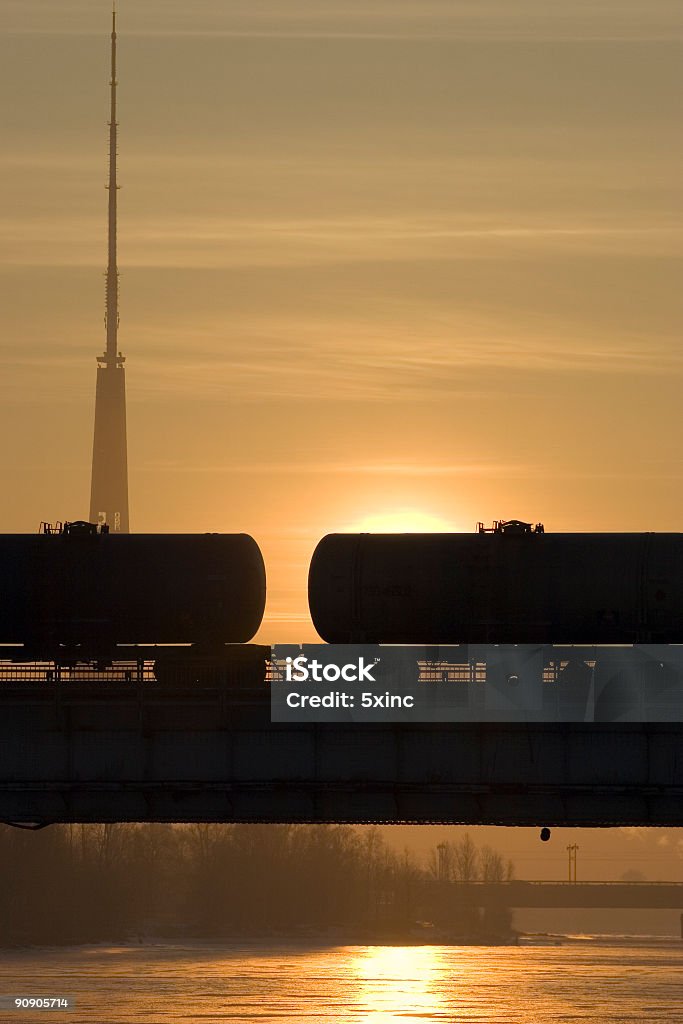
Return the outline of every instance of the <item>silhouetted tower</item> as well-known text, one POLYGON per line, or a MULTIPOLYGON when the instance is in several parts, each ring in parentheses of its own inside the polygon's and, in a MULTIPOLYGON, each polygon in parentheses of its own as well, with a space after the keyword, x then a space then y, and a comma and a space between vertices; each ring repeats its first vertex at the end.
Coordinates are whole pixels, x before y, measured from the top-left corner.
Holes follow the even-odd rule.
POLYGON ((98 357, 90 509, 90 522, 106 523, 112 532, 129 533, 125 380, 124 358, 118 349, 117 337, 119 320, 118 301, 117 234, 117 189, 116 52, 116 8, 112 12, 111 57, 111 104, 109 128, 108 235, 108 261, 106 275, 106 346, 104 354, 98 357))

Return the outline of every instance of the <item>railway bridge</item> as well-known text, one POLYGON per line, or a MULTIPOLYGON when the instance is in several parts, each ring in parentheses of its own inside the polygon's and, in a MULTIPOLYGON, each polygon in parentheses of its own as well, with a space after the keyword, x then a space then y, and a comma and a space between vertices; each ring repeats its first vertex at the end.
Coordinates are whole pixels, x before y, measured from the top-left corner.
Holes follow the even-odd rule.
MULTIPOLYGON (((450 823, 549 826, 683 825, 683 724, 679 722, 604 722, 272 723, 270 716, 270 693, 264 667, 269 649, 243 644, 239 661, 227 671, 205 672, 199 681, 178 671, 151 677, 142 663, 123 665, 90 679, 77 671, 46 669, 32 677, 6 663, 0 686, 0 821, 40 825, 55 822, 307 822, 450 823)), ((539 899, 599 892, 579 889, 514 889, 515 899, 539 891, 539 899)))
POLYGON ((437 900, 453 906, 507 906, 513 908, 602 908, 683 909, 683 882, 569 882, 512 880, 500 882, 434 882, 437 900))

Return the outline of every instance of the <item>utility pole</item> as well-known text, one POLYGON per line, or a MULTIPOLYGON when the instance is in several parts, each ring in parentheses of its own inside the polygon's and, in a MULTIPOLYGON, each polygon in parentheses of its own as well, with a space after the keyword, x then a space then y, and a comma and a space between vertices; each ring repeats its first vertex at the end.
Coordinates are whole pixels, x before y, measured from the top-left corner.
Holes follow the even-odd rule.
POLYGON ((575 844, 569 844, 566 848, 568 852, 568 881, 571 883, 576 883, 577 879, 577 853, 579 846, 575 844))

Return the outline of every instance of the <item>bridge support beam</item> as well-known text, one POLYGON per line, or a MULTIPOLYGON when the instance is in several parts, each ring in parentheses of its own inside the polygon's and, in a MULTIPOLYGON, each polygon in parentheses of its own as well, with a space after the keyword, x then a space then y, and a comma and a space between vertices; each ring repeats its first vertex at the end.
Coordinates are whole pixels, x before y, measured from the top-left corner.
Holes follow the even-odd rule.
POLYGON ((173 688, 134 683, 82 688, 62 684, 4 688, 0 696, 0 820, 23 822, 169 821, 352 822, 426 822, 480 824, 592 826, 633 825, 683 825, 683 725, 585 724, 275 725, 271 725, 268 686, 243 689, 222 685, 173 688))

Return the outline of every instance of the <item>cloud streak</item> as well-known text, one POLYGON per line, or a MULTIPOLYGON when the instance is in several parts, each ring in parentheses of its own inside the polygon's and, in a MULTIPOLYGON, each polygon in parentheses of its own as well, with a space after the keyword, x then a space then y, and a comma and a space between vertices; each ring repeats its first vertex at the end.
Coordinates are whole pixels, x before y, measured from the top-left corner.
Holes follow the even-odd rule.
MULTIPOLYGON (((197 0, 190 6, 180 0, 147 0, 144 5, 127 5, 119 17, 126 35, 258 37, 262 38, 424 40, 449 38, 517 40, 544 39, 620 41, 672 39, 681 33, 680 9, 670 0, 594 0, 590 3, 578 0, 569 5, 553 0, 518 0, 513 6, 503 0, 477 0, 476 4, 455 4, 447 0, 375 0, 369 5, 358 0, 324 0, 282 4, 281 0, 265 0, 257 5, 251 0, 233 0, 228 6, 221 0, 197 0)), ((81 0, 60 3, 57 10, 52 0, 5 0, 5 32, 20 34, 97 34, 108 12, 109 3, 95 4, 81 0)))
MULTIPOLYGON (((126 226, 122 248, 126 266, 205 269, 310 266, 378 262, 409 262, 455 258, 479 260, 543 251, 657 255, 677 255, 683 250, 683 226, 662 216, 658 222, 626 225, 601 221, 544 220, 538 216, 525 222, 469 223, 477 218, 404 217, 323 219, 312 218, 265 220, 206 218, 175 219, 173 223, 140 218, 126 226)), ((95 215, 33 220, 5 217, 0 222, 0 266, 97 266, 103 263, 101 217, 95 215)))

